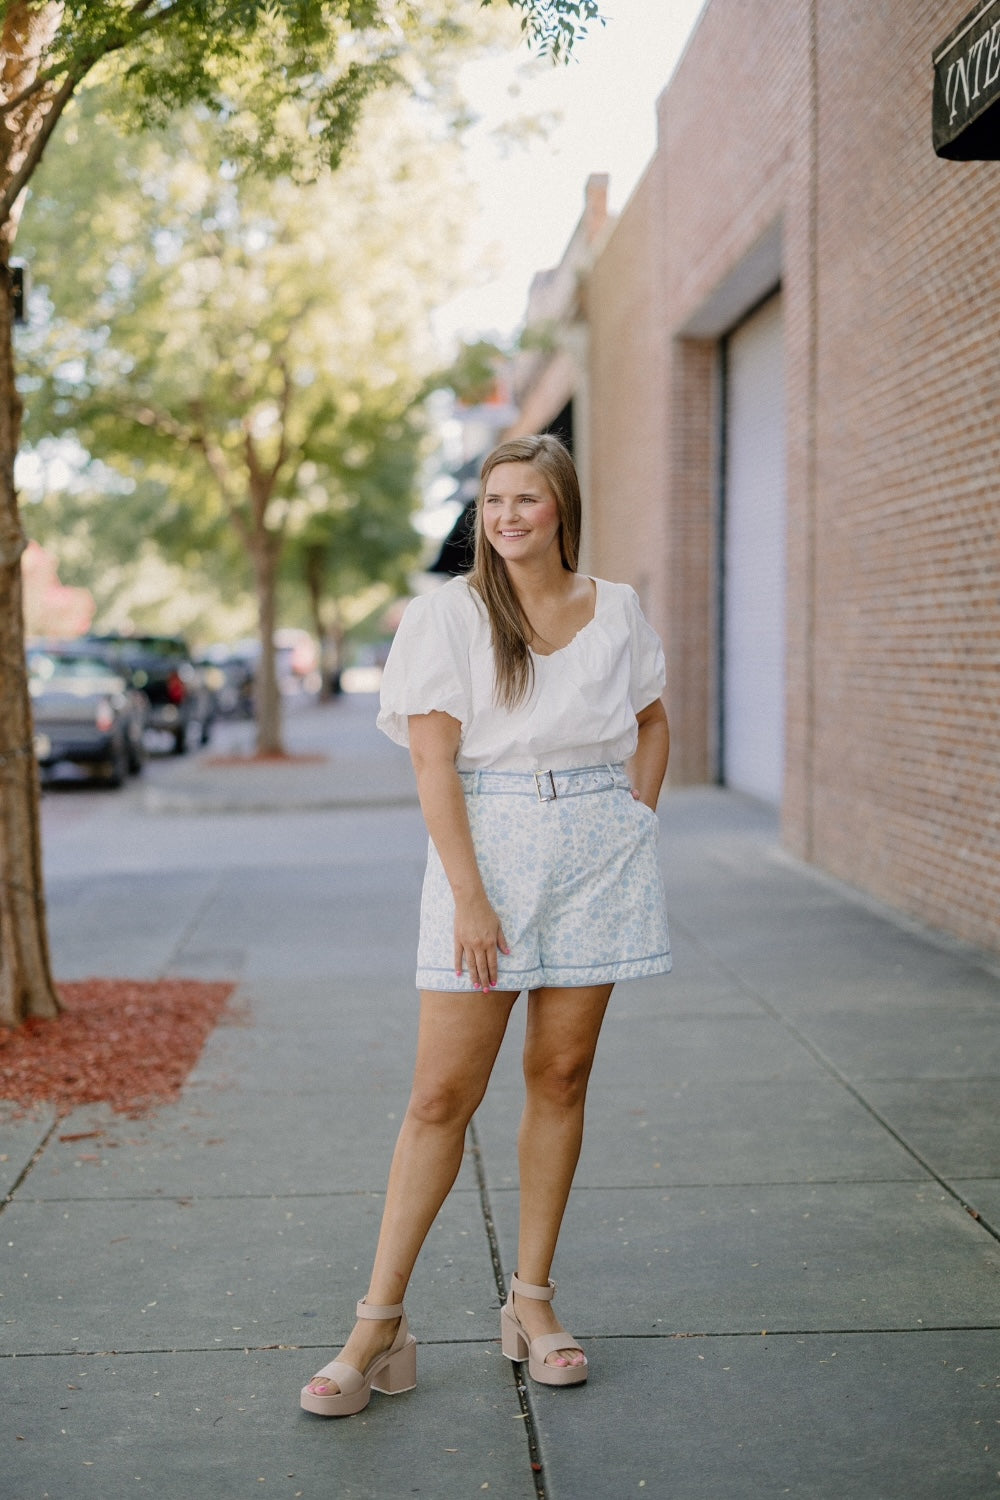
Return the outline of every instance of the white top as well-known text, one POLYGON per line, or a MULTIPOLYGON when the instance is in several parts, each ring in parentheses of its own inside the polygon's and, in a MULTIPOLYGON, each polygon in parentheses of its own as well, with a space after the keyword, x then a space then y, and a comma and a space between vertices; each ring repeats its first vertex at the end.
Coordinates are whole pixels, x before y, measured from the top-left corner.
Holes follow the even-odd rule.
POLYGON ((440 710, 462 724, 457 769, 556 770, 628 760, 637 746, 636 714, 660 696, 666 676, 660 642, 643 616, 634 590, 626 585, 596 579, 595 615, 565 647, 545 657, 532 652, 534 684, 529 696, 512 711, 494 702, 493 648, 485 606, 463 578, 456 578, 429 594, 411 600, 400 623, 384 670, 378 727, 399 745, 408 745, 408 716, 440 710))

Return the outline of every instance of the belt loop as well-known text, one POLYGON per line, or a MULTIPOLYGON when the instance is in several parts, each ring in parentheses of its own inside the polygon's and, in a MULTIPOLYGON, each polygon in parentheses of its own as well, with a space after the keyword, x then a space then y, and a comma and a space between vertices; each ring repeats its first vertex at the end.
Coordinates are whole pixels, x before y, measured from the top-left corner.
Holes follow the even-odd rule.
POLYGON ((479 793, 480 790, 482 770, 477 768, 473 775, 472 791, 474 795, 479 793))

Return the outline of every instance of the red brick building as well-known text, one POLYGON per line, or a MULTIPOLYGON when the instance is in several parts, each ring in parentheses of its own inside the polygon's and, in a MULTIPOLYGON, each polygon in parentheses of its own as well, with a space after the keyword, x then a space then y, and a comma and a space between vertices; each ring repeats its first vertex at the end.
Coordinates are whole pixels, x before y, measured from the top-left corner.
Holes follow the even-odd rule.
POLYGON ((932 925, 1000 951, 1000 162, 941 162, 931 150, 932 52, 972 0, 709 0, 683 58, 658 104, 659 149, 616 223, 605 217, 603 179, 591 180, 586 213, 562 268, 535 284, 550 342, 517 372, 523 430, 570 421, 588 495, 589 569, 634 583, 667 646, 674 782, 720 781, 776 804, 789 849, 932 925))

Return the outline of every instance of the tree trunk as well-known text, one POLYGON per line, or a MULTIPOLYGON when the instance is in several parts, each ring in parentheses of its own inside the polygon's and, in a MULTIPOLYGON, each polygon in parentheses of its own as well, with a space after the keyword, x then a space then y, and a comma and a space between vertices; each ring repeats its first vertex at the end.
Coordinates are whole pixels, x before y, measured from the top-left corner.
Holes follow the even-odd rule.
POLYGON ((14 329, 9 262, 23 200, 20 187, 37 164, 49 129, 72 91, 72 81, 28 94, 62 18, 62 5, 13 0, 3 8, 0 36, 0 88, 5 99, 25 98, 0 121, 0 185, 5 205, 0 222, 0 1024, 13 1027, 29 1017, 55 1017, 60 1009, 50 966, 41 852, 38 773, 34 757, 32 719, 25 654, 21 560, 27 541, 20 521, 13 469, 21 437, 22 403, 16 387, 13 336, 14 329))
POLYGON ((340 695, 342 691, 342 678, 344 655, 344 642, 345 634, 338 607, 334 606, 332 619, 320 641, 321 661, 323 684, 323 698, 328 701, 340 695))
POLYGON ((6 253, 0 266, 0 1025, 13 1026, 30 1016, 54 1017, 60 1009, 52 978, 48 946, 39 821, 39 784, 33 749, 33 730, 25 655, 20 561, 26 542, 20 520, 14 481, 14 462, 19 446, 22 406, 15 382, 13 347, 13 313, 6 253))
POLYGON ((276 613, 277 568, 280 549, 280 539, 267 532, 254 538, 252 553, 257 596, 260 645, 260 655, 255 690, 256 701, 257 753, 263 755, 284 755, 281 699, 277 680, 274 644, 276 613))
POLYGON ((323 605, 326 577, 326 548, 322 545, 305 549, 303 572, 313 623, 313 627, 319 650, 321 684, 319 696, 321 702, 328 702, 341 692, 341 676, 344 634, 338 610, 334 607, 333 622, 328 626, 324 616, 323 605))

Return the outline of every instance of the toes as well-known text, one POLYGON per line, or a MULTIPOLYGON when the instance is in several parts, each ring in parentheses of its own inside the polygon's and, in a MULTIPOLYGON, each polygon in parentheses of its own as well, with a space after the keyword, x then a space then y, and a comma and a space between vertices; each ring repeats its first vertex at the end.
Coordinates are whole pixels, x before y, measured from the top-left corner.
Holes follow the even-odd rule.
POLYGON ((309 1390, 312 1395, 323 1396, 339 1394, 339 1390, 332 1382, 325 1378, 311 1381, 309 1385, 309 1390))
POLYGON ((561 1368, 578 1366, 585 1363, 585 1358, 579 1350, 567 1350, 565 1351, 557 1351, 546 1359, 545 1363, 561 1368))

